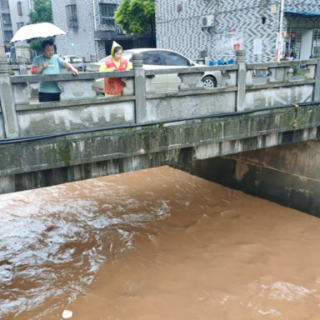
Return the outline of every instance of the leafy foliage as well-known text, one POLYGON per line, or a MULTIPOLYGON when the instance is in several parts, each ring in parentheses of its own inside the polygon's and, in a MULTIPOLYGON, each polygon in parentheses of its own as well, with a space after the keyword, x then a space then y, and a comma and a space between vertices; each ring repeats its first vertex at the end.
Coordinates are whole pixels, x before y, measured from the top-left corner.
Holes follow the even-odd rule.
POLYGON ((115 18, 115 23, 121 25, 123 30, 125 31, 126 35, 133 33, 140 36, 146 31, 151 30, 152 35, 154 35, 155 25, 155 0, 122 0, 118 8, 115 13, 114 20, 115 18))
MULTIPOLYGON (((30 12, 28 16, 29 16, 29 23, 27 24, 33 24, 43 22, 48 22, 53 23, 53 19, 52 10, 51 0, 33 0, 33 8, 30 12)), ((38 53, 41 52, 41 43, 45 40, 49 40, 47 39, 36 39, 38 40, 33 40, 30 44, 30 48, 33 50, 37 51, 38 53)))
POLYGON ((33 0, 33 8, 28 15, 30 20, 29 24, 33 24, 43 22, 48 22, 53 23, 53 18, 52 11, 51 0, 33 0))

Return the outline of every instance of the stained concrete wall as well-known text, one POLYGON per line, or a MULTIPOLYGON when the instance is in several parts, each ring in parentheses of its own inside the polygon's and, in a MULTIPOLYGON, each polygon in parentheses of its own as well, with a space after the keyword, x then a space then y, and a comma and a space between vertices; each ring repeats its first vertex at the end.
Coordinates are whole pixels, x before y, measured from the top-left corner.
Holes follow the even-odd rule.
POLYGON ((234 112, 236 104, 236 92, 225 92, 221 90, 215 92, 210 94, 205 94, 197 95, 196 92, 192 95, 190 91, 187 95, 174 95, 168 94, 159 99, 159 97, 153 99, 150 94, 146 104, 146 113, 143 121, 149 122, 150 121, 164 121, 174 119, 178 119, 211 114, 231 113, 234 112))
POLYGON ((217 117, 197 119, 170 123, 158 123, 114 128, 88 131, 80 133, 52 135, 9 140, 5 143, 0 143, 0 193, 5 193, 48 186, 63 183, 112 174, 132 171, 164 165, 170 165, 190 171, 198 161, 226 155, 300 141, 312 140, 320 138, 320 104, 305 107, 300 110, 299 117, 296 118, 295 108, 285 108, 286 112, 269 112, 264 114, 217 117), (292 124, 295 118, 297 129, 293 131, 292 124))
POLYGON ((262 198, 320 217, 320 139, 307 141, 246 152, 198 161, 194 165, 193 174, 234 189, 240 190, 246 193, 262 198))
POLYGON ((32 136, 42 134, 48 134, 56 132, 67 132, 71 130, 80 130, 119 125, 129 125, 134 123, 134 101, 119 101, 112 103, 97 103, 97 101, 88 101, 83 105, 70 105, 68 108, 64 107, 57 108, 57 106, 48 104, 44 107, 43 104, 38 104, 36 109, 31 106, 20 106, 17 113, 20 135, 23 136, 32 136))
POLYGON ((4 139, 5 138, 4 125, 3 117, 1 111, 1 106, 0 108, 0 139, 4 139))
POLYGON ((314 85, 303 85, 301 86, 292 87, 272 88, 270 85, 269 90, 253 90, 251 91, 247 90, 245 98, 245 102, 246 110, 258 108, 263 108, 295 103, 299 101, 300 102, 308 102, 312 101, 313 96, 314 92, 314 85))

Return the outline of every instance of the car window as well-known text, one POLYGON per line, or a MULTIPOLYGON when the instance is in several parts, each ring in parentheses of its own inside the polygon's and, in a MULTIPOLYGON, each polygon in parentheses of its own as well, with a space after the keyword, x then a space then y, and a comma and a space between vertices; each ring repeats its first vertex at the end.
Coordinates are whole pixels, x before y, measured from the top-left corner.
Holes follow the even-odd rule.
POLYGON ((158 51, 147 51, 142 53, 143 55, 143 64, 148 65, 162 65, 161 59, 158 51))
POLYGON ((123 51, 123 56, 126 57, 132 55, 132 52, 128 51, 123 51))
POLYGON ((189 66, 190 64, 189 60, 173 52, 165 51, 161 51, 161 53, 166 65, 175 66, 189 66))
POLYGON ((122 55, 122 57, 132 63, 132 52, 126 51, 124 51, 122 55))

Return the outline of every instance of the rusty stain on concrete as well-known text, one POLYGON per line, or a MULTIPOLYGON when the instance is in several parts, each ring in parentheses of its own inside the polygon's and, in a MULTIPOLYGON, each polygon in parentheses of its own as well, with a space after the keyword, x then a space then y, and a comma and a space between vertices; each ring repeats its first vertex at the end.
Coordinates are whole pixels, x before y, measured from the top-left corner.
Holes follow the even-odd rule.
POLYGON ((236 163, 235 178, 238 182, 242 180, 244 176, 249 170, 249 169, 246 163, 239 161, 236 162, 236 163))

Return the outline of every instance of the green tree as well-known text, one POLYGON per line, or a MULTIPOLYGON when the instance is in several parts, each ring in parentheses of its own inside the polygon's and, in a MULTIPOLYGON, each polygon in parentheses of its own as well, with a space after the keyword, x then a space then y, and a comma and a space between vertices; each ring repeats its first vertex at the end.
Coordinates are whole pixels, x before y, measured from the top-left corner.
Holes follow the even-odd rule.
MULTIPOLYGON (((33 8, 28 15, 29 17, 29 23, 27 24, 33 24, 43 22, 48 22, 53 23, 53 19, 52 10, 51 0, 33 0, 33 8)), ((36 51, 39 53, 41 50, 41 44, 44 40, 48 40, 46 39, 38 39, 30 42, 30 45, 31 49, 36 51)))
POLYGON ((140 36, 146 31, 150 30, 153 37, 155 32, 155 0, 123 0, 120 4, 115 13, 114 20, 115 18, 115 23, 121 25, 123 30, 125 31, 126 35, 133 33, 140 36))
POLYGON ((28 15, 30 20, 28 24, 33 24, 43 22, 48 22, 53 23, 53 18, 52 11, 51 0, 33 0, 33 8, 28 15))

